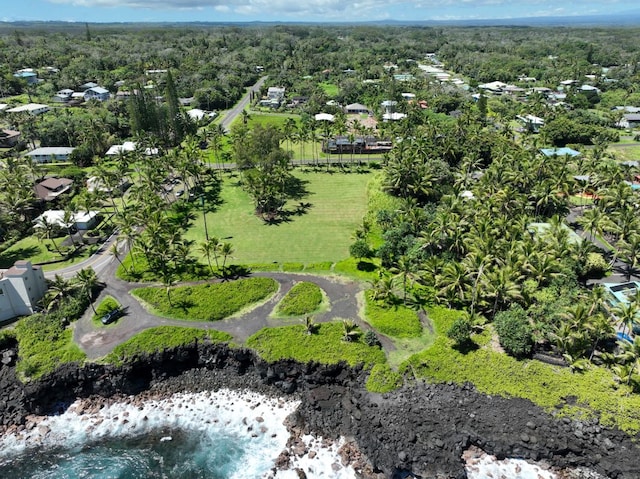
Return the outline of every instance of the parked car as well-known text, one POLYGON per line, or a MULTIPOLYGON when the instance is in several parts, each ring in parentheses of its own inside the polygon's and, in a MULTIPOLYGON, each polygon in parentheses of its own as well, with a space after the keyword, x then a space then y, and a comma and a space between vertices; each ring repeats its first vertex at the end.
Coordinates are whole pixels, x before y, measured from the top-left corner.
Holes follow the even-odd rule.
POLYGON ((101 319, 101 323, 105 325, 107 325, 113 322, 123 315, 123 310, 120 308, 116 308, 104 315, 101 319))
POLYGON ((176 197, 180 197, 184 194, 184 190, 180 189, 182 190, 178 190, 175 194, 176 197))

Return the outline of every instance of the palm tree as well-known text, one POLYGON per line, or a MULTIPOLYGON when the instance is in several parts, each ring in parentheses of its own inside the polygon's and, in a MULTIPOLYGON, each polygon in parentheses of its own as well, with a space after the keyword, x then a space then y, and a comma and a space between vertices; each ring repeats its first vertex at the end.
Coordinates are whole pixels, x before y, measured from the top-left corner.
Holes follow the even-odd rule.
POLYGON ((628 236, 627 241, 622 240, 617 243, 616 246, 619 252, 621 258, 626 264, 626 278, 629 282, 640 261, 640 234, 635 234, 635 233, 628 236))
POLYGON ((227 260, 233 253, 234 252, 232 244, 227 242, 224 242, 220 247, 219 251, 223 258, 222 268, 223 272, 226 271, 226 262, 227 260))
POLYGON ((44 299, 46 306, 49 311, 60 305, 66 297, 70 295, 78 286, 65 279, 60 274, 55 274, 54 279, 48 281, 48 289, 44 299))
POLYGON ((614 316, 622 327, 622 333, 630 331, 635 323, 640 312, 640 306, 634 301, 629 302, 622 302, 615 306, 612 311, 614 316))
POLYGON ((391 272, 401 279, 403 291, 403 302, 406 306, 407 293, 410 282, 416 279, 418 271, 417 262, 409 256, 403 255, 399 259, 395 267, 391 268, 391 272))
POLYGON ((44 238, 49 239, 60 256, 64 256, 63 255, 59 247, 53 238, 55 232, 57 228, 55 224, 49 221, 46 216, 42 216, 37 220, 36 225, 36 234, 41 241, 44 238))
POLYGON ((342 321, 343 327, 343 341, 350 342, 356 340, 359 334, 356 323, 351 320, 345 319, 342 321))
POLYGON ((120 254, 117 239, 111 246, 109 249, 109 254, 115 258, 128 274, 129 272, 128 268, 125 267, 120 257, 120 254))
POLYGON ((91 267, 89 267, 80 270, 76 275, 75 280, 81 290, 87 297, 94 314, 97 314, 92 300, 94 290, 99 283, 99 281, 95 272, 91 267))

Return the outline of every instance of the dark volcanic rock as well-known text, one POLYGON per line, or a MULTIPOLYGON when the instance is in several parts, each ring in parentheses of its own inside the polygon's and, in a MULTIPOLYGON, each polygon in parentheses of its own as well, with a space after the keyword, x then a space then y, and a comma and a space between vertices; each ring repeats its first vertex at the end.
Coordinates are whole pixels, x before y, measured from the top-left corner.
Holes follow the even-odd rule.
POLYGON ((329 366, 282 361, 269 364, 256 357, 251 351, 201 343, 197 345, 159 352, 148 357, 141 357, 119 368, 94 364, 83 367, 67 365, 40 380, 23 385, 16 379, 14 368, 0 361, 0 423, 4 426, 23 424, 28 413, 44 414, 54 412, 78 398, 93 396, 109 397, 124 394, 129 395, 148 390, 155 394, 168 394, 181 391, 200 391, 219 388, 248 389, 271 395, 293 394, 302 404, 289 420, 292 430, 314 433, 333 438, 340 436, 352 437, 370 461, 367 476, 404 477, 409 473, 428 478, 466 478, 461 456, 466 449, 475 446, 499 458, 512 457, 545 461, 557 467, 586 466, 612 478, 639 478, 640 474, 639 448, 623 432, 602 428, 596 421, 558 420, 526 400, 494 397, 480 394, 471 385, 421 384, 384 395, 370 394, 364 388, 365 375, 361 369, 338 365, 329 366))

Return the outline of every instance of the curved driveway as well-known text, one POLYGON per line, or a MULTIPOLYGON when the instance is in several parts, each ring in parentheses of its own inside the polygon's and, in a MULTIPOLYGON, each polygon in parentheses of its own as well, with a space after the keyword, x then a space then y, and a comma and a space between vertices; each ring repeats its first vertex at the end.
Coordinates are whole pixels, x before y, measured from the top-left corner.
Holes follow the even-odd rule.
POLYGON ((109 268, 100 276, 109 276, 106 286, 94 303, 98 305, 105 296, 110 295, 117 299, 127 313, 115 323, 108 326, 94 325, 91 320, 93 312, 90 308, 74 325, 74 339, 84 351, 90 360, 101 357, 112 351, 114 347, 142 331, 155 326, 169 325, 210 329, 227 332, 233 336, 235 342, 242 343, 250 336, 265 327, 273 327, 301 323, 300 319, 278 319, 270 317, 276 305, 295 283, 301 281, 313 282, 322 288, 328 298, 329 306, 327 310, 314 316, 315 322, 325 322, 340 318, 352 319, 365 329, 370 329, 359 317, 360 305, 358 299, 363 288, 360 283, 342 278, 288 273, 255 273, 254 276, 272 277, 280 284, 278 292, 269 299, 251 310, 225 320, 210 322, 180 321, 157 316, 146 310, 130 293, 135 288, 147 286, 150 284, 130 283, 117 279, 114 274, 117 265, 114 259, 109 268))

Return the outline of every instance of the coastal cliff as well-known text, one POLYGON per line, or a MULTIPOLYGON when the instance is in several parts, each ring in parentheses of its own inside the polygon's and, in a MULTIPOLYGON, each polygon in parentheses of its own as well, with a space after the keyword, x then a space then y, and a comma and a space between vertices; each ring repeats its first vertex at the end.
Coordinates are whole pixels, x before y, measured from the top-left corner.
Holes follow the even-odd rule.
POLYGON ((5 351, 0 369, 0 423, 5 430, 29 427, 28 416, 56 413, 77 398, 100 397, 108 398, 140 394, 166 395, 186 391, 194 392, 222 388, 250 390, 276 396, 291 395, 300 401, 300 406, 290 419, 290 428, 299 433, 313 433, 334 438, 341 436, 352 438, 369 461, 368 475, 380 477, 399 477, 409 472, 421 477, 466 478, 462 454, 470 448, 476 447, 499 458, 521 458, 545 462, 557 468, 586 467, 612 478, 640 478, 639 449, 625 433, 601 427, 596 419, 580 421, 554 417, 526 400, 482 395, 470 385, 438 384, 416 384, 385 395, 368 393, 364 387, 365 374, 361 369, 340 365, 330 366, 283 361, 266 363, 247 350, 203 343, 161 352, 137 359, 120 367, 96 364, 83 366, 67 365, 37 381, 22 384, 16 378, 12 363, 15 353, 5 351))

